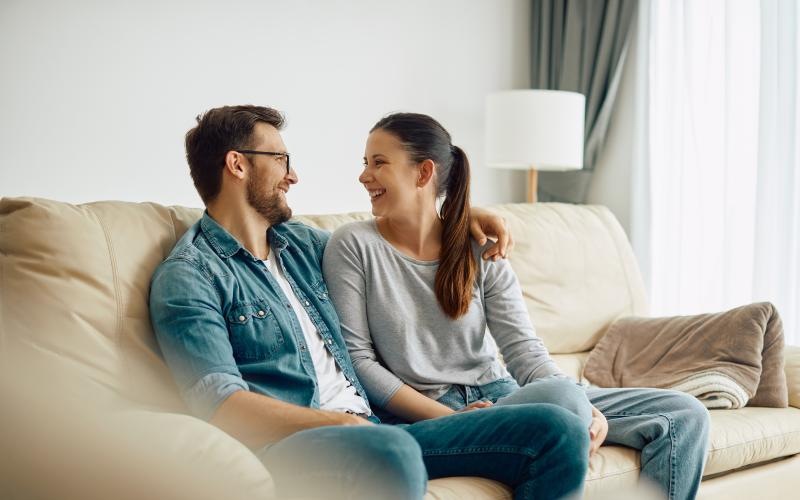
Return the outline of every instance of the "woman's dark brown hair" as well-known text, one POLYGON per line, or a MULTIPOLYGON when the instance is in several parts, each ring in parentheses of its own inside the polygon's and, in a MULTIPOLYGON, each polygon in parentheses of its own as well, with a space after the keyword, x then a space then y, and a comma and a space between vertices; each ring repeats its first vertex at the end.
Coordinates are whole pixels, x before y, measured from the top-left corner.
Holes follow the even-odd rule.
POLYGON ((396 113, 381 119, 370 131, 383 130, 398 138, 415 163, 430 159, 435 163, 439 182, 437 196, 446 196, 440 212, 443 227, 442 242, 439 265, 435 279, 435 293, 440 306, 449 317, 456 319, 467 313, 472 297, 472 291, 477 271, 477 264, 472 254, 469 230, 470 202, 470 171, 468 159, 462 149, 452 145, 450 135, 436 120, 424 114, 406 113, 396 113))

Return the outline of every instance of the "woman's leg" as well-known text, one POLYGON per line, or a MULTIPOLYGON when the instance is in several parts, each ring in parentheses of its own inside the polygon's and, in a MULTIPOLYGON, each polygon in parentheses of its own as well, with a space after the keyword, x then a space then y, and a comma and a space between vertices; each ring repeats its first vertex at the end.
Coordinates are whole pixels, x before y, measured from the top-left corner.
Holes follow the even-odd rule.
POLYGON ((706 408, 695 398, 687 394, 674 391, 657 389, 596 389, 586 390, 591 402, 605 415, 609 425, 609 430, 606 442, 630 447, 641 451, 641 473, 660 487, 670 500, 695 498, 701 479, 708 448, 709 418, 706 408))
POLYGON ((579 417, 588 429, 592 419, 592 413, 591 404, 583 387, 566 377, 552 376, 533 381, 524 386, 499 397, 487 386, 482 386, 487 388, 486 397, 494 402, 496 406, 515 405, 535 403, 547 403, 556 405, 566 409, 579 417))

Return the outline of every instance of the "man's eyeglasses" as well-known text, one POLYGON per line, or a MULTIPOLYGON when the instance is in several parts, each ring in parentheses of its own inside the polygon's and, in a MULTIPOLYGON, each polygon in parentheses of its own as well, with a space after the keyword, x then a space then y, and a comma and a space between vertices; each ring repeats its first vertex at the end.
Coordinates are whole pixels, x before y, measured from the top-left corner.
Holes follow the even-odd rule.
POLYGON ((290 153, 272 152, 265 151, 245 150, 237 150, 238 153, 243 154, 257 154, 273 156, 278 157, 284 157, 286 165, 286 175, 289 175, 290 171, 290 153))

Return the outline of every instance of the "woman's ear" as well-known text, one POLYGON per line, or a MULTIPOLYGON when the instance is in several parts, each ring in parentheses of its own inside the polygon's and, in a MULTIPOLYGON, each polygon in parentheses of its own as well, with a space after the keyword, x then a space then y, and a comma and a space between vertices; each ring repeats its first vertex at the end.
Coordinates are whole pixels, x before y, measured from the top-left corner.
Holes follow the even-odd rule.
POLYGON ((417 187, 421 189, 428 185, 433 178, 434 173, 435 169, 435 163, 431 159, 427 159, 420 163, 419 168, 419 175, 417 181, 417 187))

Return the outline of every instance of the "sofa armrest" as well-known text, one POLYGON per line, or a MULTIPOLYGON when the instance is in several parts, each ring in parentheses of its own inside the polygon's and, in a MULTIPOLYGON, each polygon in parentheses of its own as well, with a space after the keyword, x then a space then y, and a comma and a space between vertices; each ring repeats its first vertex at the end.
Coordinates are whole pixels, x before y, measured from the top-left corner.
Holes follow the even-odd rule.
MULTIPOLYGON (((0 498, 48 498, 94 500, 139 500, 143 498, 210 500, 225 498, 275 498, 272 478, 258 458, 242 444, 211 424, 187 415, 134 407, 129 402, 110 397, 95 389, 88 377, 80 387, 66 369, 63 373, 36 371, 30 378, 11 376, 7 363, 0 363, 0 450, 0 498), (51 376, 53 384, 35 385, 43 373, 51 376)), ((0 350, 0 360, 6 360, 7 351, 0 350)))
POLYGON ((214 489, 221 489, 227 498, 274 498, 274 488, 272 478, 260 460, 243 444, 215 426, 189 415, 145 410, 128 410, 117 413, 113 418, 114 423, 127 434, 129 438, 122 443, 137 449, 149 449, 153 450, 163 477, 178 481, 189 480, 179 488, 185 492, 194 491, 193 495, 206 496, 214 489))
POLYGON ((787 345, 785 348, 785 370, 787 382, 789 401, 790 406, 800 409, 800 346, 793 346, 787 345))

